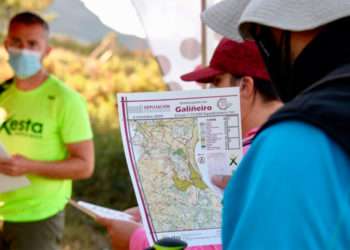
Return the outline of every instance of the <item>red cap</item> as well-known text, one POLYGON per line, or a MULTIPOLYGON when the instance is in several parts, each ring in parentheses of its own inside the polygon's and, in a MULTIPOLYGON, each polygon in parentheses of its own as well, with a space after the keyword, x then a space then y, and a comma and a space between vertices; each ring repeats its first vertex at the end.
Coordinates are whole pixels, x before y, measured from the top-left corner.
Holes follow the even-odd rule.
POLYGON ((265 80, 269 80, 269 76, 267 72, 262 58, 254 41, 237 42, 224 38, 223 38, 218 45, 210 62, 209 66, 200 68, 181 76, 182 81, 195 81, 201 83, 207 83, 212 82, 216 76, 225 73, 230 73, 234 76, 248 76, 265 80))

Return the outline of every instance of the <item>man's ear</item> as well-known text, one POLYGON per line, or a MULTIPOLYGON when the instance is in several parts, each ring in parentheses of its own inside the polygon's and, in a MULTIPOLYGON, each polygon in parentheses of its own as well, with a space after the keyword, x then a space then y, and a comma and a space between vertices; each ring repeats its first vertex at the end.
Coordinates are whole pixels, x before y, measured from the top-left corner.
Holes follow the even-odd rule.
POLYGON ((241 82, 240 87, 240 96, 245 99, 248 100, 253 99, 255 95, 254 83, 254 79, 253 78, 248 76, 245 76, 240 79, 241 82))
POLYGON ((41 61, 43 61, 50 53, 52 49, 52 47, 48 46, 47 47, 44 52, 42 56, 41 57, 41 61))
POLYGON ((8 50, 9 46, 8 45, 8 37, 6 36, 3 43, 6 50, 8 50))
POLYGON ((45 51, 44 55, 42 56, 44 57, 48 56, 52 50, 52 47, 48 46, 45 51))

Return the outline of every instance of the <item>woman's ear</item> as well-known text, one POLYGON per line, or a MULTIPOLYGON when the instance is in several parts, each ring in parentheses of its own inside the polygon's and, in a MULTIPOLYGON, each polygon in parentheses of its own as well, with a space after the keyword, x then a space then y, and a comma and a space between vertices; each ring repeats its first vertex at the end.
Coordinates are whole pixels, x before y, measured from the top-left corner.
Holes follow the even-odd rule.
POLYGON ((248 76, 245 76, 240 79, 241 83, 240 84, 240 94, 241 98, 243 98, 247 100, 253 100, 255 96, 254 80, 253 78, 248 76))

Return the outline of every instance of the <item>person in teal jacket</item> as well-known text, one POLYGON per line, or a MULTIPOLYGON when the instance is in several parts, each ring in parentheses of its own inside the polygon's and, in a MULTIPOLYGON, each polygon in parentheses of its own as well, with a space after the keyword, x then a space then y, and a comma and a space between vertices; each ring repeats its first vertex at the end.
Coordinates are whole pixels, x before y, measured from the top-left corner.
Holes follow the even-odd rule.
POLYGON ((309 249, 349 249, 350 243, 350 63, 350 35, 348 30, 350 26, 350 0, 311 0, 298 2, 291 0, 224 0, 213 6, 203 13, 202 17, 205 23, 222 35, 234 39, 240 38, 239 34, 245 39, 252 39, 257 42, 275 88, 286 105, 269 119, 256 137, 249 151, 241 163, 225 190, 223 214, 223 249, 251 250, 276 249, 280 250, 309 249))

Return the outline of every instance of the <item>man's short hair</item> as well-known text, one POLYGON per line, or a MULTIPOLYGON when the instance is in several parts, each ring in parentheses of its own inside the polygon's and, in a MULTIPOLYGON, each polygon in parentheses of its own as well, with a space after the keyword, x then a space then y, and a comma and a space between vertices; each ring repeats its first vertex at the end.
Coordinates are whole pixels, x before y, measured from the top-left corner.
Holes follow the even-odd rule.
POLYGON ((31 12, 25 11, 27 12, 22 12, 17 14, 11 18, 9 25, 11 27, 13 24, 18 23, 30 25, 34 25, 37 24, 41 26, 48 32, 49 32, 49 26, 48 24, 43 18, 36 14, 31 12))

